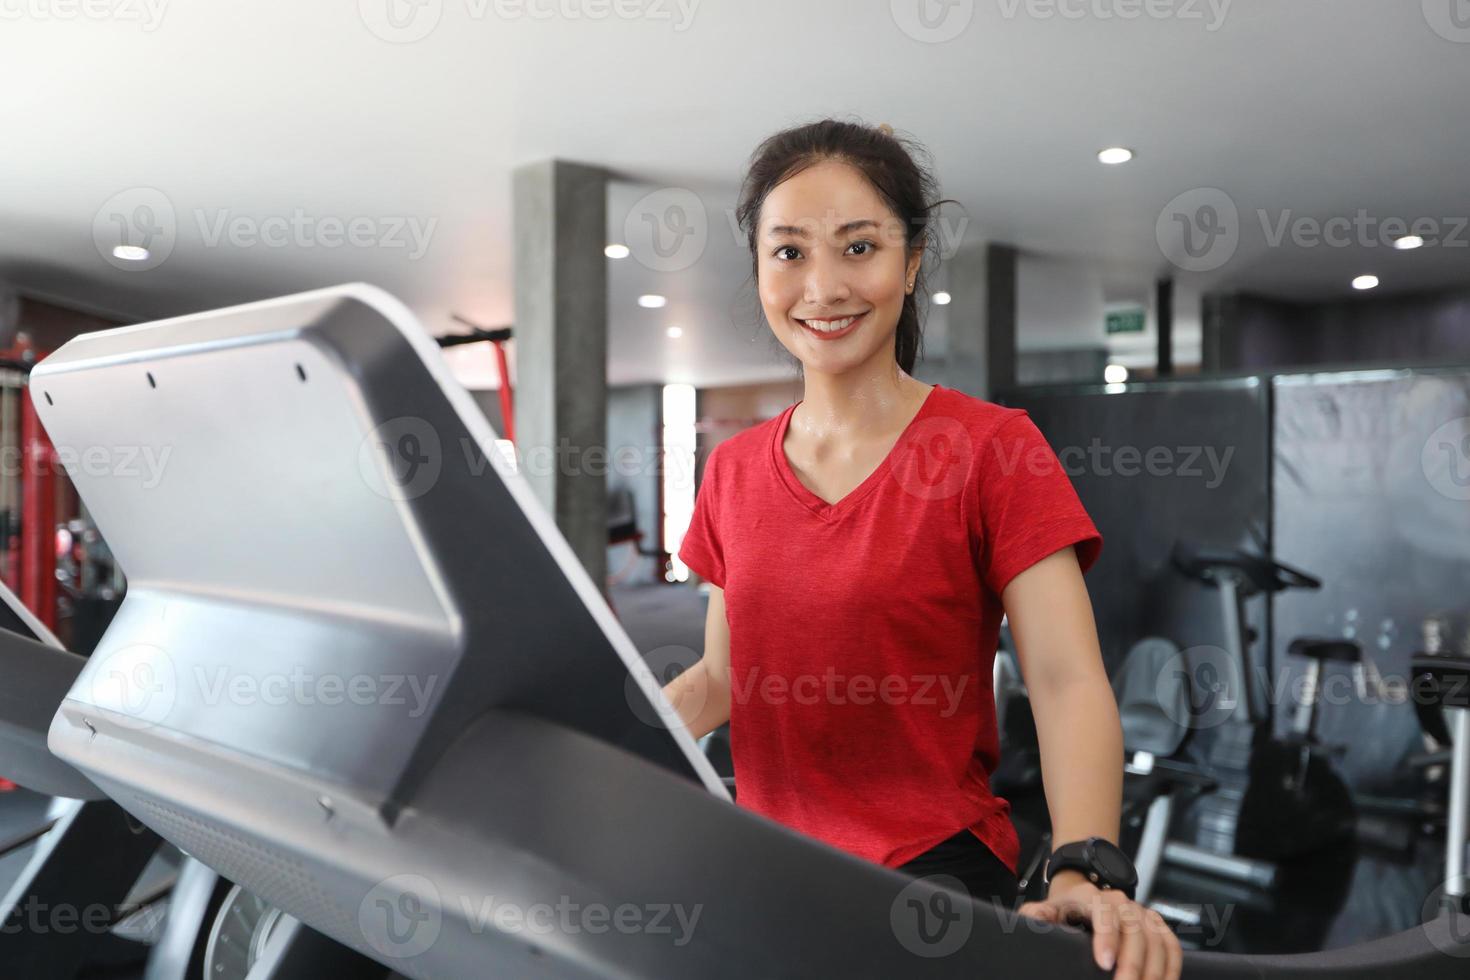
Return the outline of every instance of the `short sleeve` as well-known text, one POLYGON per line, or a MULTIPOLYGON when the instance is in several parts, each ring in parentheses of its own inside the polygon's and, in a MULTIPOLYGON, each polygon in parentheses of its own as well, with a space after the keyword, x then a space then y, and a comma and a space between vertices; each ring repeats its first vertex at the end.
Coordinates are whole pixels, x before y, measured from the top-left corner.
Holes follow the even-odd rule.
POLYGON ((976 559, 985 585, 998 597, 1018 574, 1052 554, 1073 544, 1082 572, 1088 571, 1100 555, 1103 539, 1082 504, 1058 456, 1026 413, 1022 412, 1000 423, 976 453, 972 480, 974 507, 978 510, 979 538, 976 559))
POLYGON ((696 494, 694 509, 690 524, 679 546, 678 557, 690 569, 719 588, 724 589, 726 580, 723 548, 719 521, 721 480, 718 445, 707 459, 702 480, 696 494))

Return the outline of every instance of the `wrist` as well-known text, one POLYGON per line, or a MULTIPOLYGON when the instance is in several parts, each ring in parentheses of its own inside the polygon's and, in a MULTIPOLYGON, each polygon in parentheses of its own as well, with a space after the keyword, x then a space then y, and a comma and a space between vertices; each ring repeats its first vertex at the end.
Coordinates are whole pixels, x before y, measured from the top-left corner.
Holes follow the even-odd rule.
POLYGON ((1137 885, 1136 869, 1126 855, 1113 843, 1103 837, 1091 837, 1084 840, 1065 843, 1056 848, 1046 862, 1044 877, 1050 894, 1052 881, 1069 872, 1081 877, 1084 881, 1100 889, 1116 889, 1131 898, 1137 885))
POLYGON ((1085 874, 1080 871, 1069 869, 1059 871, 1049 880, 1047 892, 1048 896, 1062 891, 1066 891, 1081 885, 1097 890, 1096 884, 1089 880, 1085 874))

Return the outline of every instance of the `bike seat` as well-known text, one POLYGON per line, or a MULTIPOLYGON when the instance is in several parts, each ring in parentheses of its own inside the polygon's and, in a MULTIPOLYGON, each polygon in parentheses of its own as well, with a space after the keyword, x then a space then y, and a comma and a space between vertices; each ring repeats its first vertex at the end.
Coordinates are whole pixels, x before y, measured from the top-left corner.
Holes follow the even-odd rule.
POLYGON ((1173 557, 1174 566, 1185 575, 1208 584, 1214 584, 1222 575, 1233 574, 1241 581, 1247 594, 1258 592, 1278 592, 1296 588, 1305 589, 1320 589, 1322 582, 1308 573, 1274 560, 1242 551, 1225 551, 1202 549, 1181 543, 1176 546, 1173 557))
POLYGON ((1288 650, 1289 654, 1325 662, 1360 663, 1362 658, 1360 645, 1353 641, 1342 639, 1301 637, 1291 641, 1288 650))

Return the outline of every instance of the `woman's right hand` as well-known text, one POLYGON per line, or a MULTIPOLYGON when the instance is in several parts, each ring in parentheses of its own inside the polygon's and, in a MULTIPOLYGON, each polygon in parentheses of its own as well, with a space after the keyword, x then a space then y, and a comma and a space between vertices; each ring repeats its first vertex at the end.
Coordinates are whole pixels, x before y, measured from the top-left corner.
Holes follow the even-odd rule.
POLYGON ((730 718, 731 696, 729 657, 729 632, 726 618, 723 590, 711 585, 705 631, 705 649, 700 661, 664 686, 663 692, 692 736, 698 739, 726 723, 730 718))

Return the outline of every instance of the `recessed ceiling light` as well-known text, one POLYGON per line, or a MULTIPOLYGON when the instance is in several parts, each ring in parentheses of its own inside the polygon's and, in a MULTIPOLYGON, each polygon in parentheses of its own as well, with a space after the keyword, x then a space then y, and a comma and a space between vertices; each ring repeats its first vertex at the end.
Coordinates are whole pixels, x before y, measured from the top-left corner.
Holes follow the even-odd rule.
POLYGON ((1371 275, 1363 275, 1355 278, 1352 282, 1353 288, 1359 290, 1366 290, 1374 288, 1379 285, 1379 281, 1378 277, 1371 275))
POLYGON ((1098 158, 1101 163, 1112 165, 1121 164, 1130 161, 1133 157, 1133 152, 1129 149, 1122 147, 1111 147, 1101 150, 1098 154, 1098 158))
POLYGON ((112 254, 117 258, 130 261, 143 261, 149 258, 150 252, 142 246, 128 245, 118 245, 112 250, 112 254))
POLYGON ((605 256, 612 259, 620 259, 625 258, 631 253, 627 245, 614 243, 606 246, 604 250, 605 256))
POLYGON ((948 305, 952 298, 950 293, 946 291, 938 291, 933 296, 933 303, 937 305, 948 305))
POLYGON ((1410 250, 1419 248, 1424 245, 1424 241, 1422 237, 1415 235, 1407 235, 1394 240, 1393 245, 1396 249, 1403 250, 1410 250))
POLYGON ((677 326, 669 326, 666 332, 668 337, 676 339, 682 337, 683 331, 681 327, 677 326))
POLYGON ((645 294, 638 297, 638 303, 642 308, 655 309, 664 307, 667 301, 665 296, 655 294, 645 294))
POLYGON ((1117 364, 1110 364, 1105 369, 1105 381, 1109 384, 1121 384, 1127 381, 1129 373, 1125 366, 1117 364))

